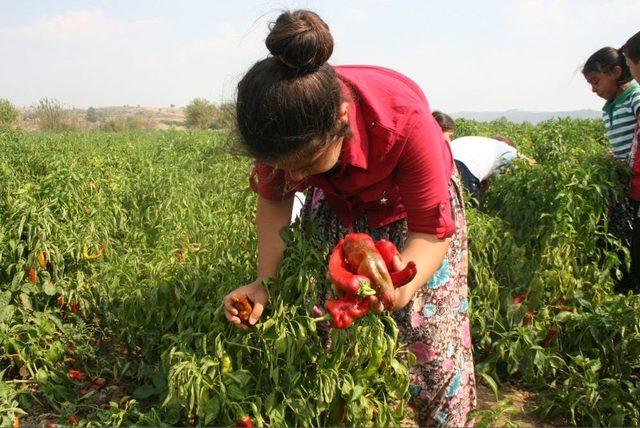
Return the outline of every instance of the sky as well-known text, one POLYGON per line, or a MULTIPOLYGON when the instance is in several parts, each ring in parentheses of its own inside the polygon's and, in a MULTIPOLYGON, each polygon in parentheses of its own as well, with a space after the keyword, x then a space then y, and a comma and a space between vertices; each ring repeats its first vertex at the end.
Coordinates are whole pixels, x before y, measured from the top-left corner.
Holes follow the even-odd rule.
POLYGON ((506 1, 356 0, 293 1, 205 0, 0 0, 0 96, 19 106, 32 106, 41 98, 55 98, 68 107, 135 105, 162 107, 185 105, 196 96, 218 103, 234 99, 236 83, 253 63, 269 55, 264 43, 269 24, 285 9, 310 9, 318 13, 331 28, 335 45, 330 64, 373 64, 395 69, 415 80, 424 91, 432 108, 447 112, 520 110, 553 111, 601 108, 603 101, 593 94, 579 70, 591 53, 604 46, 619 47, 640 29, 640 0, 514 0, 506 1))

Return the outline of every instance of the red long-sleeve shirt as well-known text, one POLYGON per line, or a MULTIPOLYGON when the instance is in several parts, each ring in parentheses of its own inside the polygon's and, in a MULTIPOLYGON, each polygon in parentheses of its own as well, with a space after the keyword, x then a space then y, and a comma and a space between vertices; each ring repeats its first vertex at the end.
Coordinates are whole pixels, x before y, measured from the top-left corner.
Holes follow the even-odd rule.
POLYGON ((291 188, 288 173, 261 163, 255 163, 250 179, 251 186, 261 196, 270 200, 281 200, 309 186, 321 187, 330 206, 345 226, 365 214, 370 228, 377 228, 406 217, 410 231, 433 234, 441 238, 451 236, 455 229, 448 191, 448 187, 454 166, 450 149, 431 113, 427 100, 418 86, 408 78, 392 70, 370 66, 335 66, 346 99, 350 103, 348 117, 354 135, 343 143, 339 171, 329 176, 322 174, 311 176, 291 188))

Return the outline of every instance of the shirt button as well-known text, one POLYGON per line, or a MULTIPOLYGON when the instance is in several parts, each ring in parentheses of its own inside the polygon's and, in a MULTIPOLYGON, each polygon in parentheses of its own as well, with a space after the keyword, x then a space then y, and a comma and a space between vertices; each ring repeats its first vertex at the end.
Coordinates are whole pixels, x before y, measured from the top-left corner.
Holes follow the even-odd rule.
POLYGON ((370 126, 372 129, 375 125, 375 123, 373 120, 370 124, 370 126))

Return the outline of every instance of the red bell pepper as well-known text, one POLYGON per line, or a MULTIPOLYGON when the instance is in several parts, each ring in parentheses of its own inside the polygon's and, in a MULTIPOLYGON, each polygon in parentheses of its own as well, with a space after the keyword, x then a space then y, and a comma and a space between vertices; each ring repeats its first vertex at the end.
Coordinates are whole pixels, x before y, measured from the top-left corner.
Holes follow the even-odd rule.
POLYGON ((337 288, 347 294, 366 296, 376 294, 375 290, 371 287, 371 283, 368 277, 361 275, 355 275, 348 270, 343 250, 343 245, 344 239, 341 239, 333 250, 329 259, 328 274, 330 281, 337 286, 337 288))
POLYGON ((395 270, 393 260, 395 256, 401 256, 395 245, 390 241, 383 239, 376 242, 375 245, 384 260, 391 277, 392 282, 395 288, 401 287, 411 281, 417 273, 417 267, 413 261, 408 262, 404 269, 400 270, 395 270))

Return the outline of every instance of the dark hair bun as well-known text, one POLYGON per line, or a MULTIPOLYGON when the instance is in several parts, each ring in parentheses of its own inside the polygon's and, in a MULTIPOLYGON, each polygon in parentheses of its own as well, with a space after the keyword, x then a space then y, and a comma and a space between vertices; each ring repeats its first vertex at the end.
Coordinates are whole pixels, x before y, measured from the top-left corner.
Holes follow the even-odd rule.
POLYGON ((333 50, 333 39, 328 26, 316 13, 306 10, 298 10, 291 12, 283 12, 271 26, 271 30, 266 40, 267 49, 286 66, 301 72, 311 72, 316 70, 329 60, 333 50))

